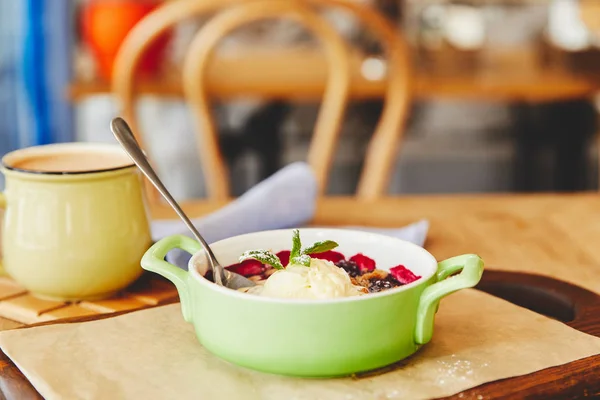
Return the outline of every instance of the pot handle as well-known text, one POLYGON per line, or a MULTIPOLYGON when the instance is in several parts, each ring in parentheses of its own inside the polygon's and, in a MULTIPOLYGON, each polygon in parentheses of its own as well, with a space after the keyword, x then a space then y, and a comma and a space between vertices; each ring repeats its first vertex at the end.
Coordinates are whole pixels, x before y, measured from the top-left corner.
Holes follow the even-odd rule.
POLYGON ((438 263, 437 282, 426 288, 421 295, 417 311, 417 317, 415 333, 415 342, 418 344, 425 344, 430 341, 433 333, 434 321, 434 317, 441 299, 446 296, 462 289, 473 287, 480 281, 484 268, 483 260, 478 256, 474 254, 468 254, 450 258, 438 263), (461 271, 458 275, 452 276, 455 273, 461 271))
POLYGON ((184 250, 193 255, 202 249, 201 244, 194 240, 184 235, 171 235, 160 240, 150 247, 143 256, 141 261, 141 265, 144 269, 158 274, 166 278, 175 284, 180 298, 182 314, 186 322, 192 322, 192 313, 190 301, 190 296, 187 282, 189 273, 182 269, 166 261, 165 258, 168 252, 176 248, 184 250))

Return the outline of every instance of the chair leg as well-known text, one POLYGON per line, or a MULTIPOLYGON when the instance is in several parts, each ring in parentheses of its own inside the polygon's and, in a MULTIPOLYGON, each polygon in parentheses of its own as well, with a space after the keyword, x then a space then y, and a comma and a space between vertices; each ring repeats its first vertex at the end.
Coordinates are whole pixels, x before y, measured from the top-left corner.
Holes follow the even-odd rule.
POLYGON ((552 184, 548 189, 561 192, 570 192, 584 190, 589 186, 589 165, 588 152, 590 141, 597 129, 596 113, 588 99, 576 100, 533 105, 516 105, 512 110, 517 127, 516 150, 515 183, 517 191, 538 191, 545 190, 543 182, 551 177, 552 184), (537 161, 543 149, 551 149, 553 157, 552 169, 540 168, 537 161))
POLYGON ((596 185, 597 185, 595 189, 599 191, 600 191, 600 130, 597 130, 597 132, 595 136, 596 152, 596 185))
POLYGON ((531 116, 527 105, 518 103, 511 106, 510 111, 512 117, 515 134, 515 164, 513 170, 513 176, 514 188, 516 192, 529 192, 539 190, 536 186, 537 157, 540 149, 540 145, 539 138, 535 131, 535 126, 531 122, 531 116))
POLYGON ((249 119, 244 129, 243 135, 243 139, 249 149, 251 149, 259 155, 261 161, 260 174, 259 179, 263 180, 275 173, 281 168, 282 152, 282 126, 291 109, 291 104, 284 102, 271 102, 260 109, 253 115, 249 119))
POLYGON ((586 99, 562 102, 551 105, 547 111, 548 115, 549 128, 554 130, 553 134, 556 139, 556 178, 557 190, 570 192, 584 190, 589 186, 589 163, 588 150, 592 139, 597 130, 596 112, 592 103, 586 99))

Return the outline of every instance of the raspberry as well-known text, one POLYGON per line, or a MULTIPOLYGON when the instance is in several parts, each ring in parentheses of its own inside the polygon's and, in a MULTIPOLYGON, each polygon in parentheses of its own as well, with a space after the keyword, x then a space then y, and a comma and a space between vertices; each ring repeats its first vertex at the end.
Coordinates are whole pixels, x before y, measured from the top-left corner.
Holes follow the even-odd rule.
POLYGON ((361 253, 358 253, 350 258, 349 260, 355 262, 358 266, 362 274, 363 273, 369 272, 375 270, 376 265, 374 260, 366 256, 361 253))
POLYGON ((252 259, 248 259, 240 263, 231 265, 226 267, 230 271, 237 273, 243 276, 248 277, 255 275, 261 275, 265 270, 265 265, 257 260, 252 259))
POLYGON ((390 269, 390 274, 395 278, 402 284, 408 284, 413 282, 421 278, 421 276, 417 276, 411 271, 402 265, 397 266, 390 269))
POLYGON ((316 258, 330 261, 334 263, 336 263, 340 261, 345 260, 345 256, 344 255, 340 253, 335 251, 330 250, 320 253, 310 254, 311 258, 316 258))
POLYGON ((276 255, 280 260, 283 266, 285 267, 288 265, 290 257, 290 254, 291 252, 287 250, 285 250, 278 252, 276 255))

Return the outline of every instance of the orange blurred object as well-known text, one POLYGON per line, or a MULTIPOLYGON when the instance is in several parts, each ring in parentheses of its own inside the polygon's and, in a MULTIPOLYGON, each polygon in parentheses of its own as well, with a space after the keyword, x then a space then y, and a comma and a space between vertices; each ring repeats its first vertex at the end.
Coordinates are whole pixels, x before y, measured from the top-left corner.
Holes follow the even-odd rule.
MULTIPOLYGON (((83 39, 92 51, 97 63, 99 75, 108 81, 111 77, 114 60, 121 44, 129 32, 143 17, 162 4, 162 0, 89 0, 82 5, 81 24, 83 39)), ((157 72, 161 64, 170 35, 166 33, 155 40, 146 51, 138 64, 138 72, 142 75, 152 75, 157 72)))

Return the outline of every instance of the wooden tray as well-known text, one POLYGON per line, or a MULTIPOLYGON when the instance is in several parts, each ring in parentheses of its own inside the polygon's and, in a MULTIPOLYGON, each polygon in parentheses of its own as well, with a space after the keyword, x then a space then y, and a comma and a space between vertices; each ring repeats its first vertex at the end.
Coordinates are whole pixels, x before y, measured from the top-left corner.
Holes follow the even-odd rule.
MULTIPOLYGON (((600 337, 600 297, 594 293, 568 283, 538 275, 490 270, 486 270, 477 289, 481 290, 507 300, 513 303, 558 320, 580 331, 600 337)), ((444 399, 487 399, 510 398, 545 399, 558 398, 562 399, 593 398, 600 395, 600 354, 564 365, 545 369, 534 373, 484 384, 444 399)), ((18 369, 4 353, 0 352, 0 398, 25 400, 42 398, 18 369)), ((133 311, 128 310, 105 315, 96 315, 65 319, 61 323, 81 322, 105 318, 133 311)), ((58 322, 50 321, 34 325, 45 325, 58 322)))
POLYGON ((57 322, 64 319, 88 316, 96 316, 123 311, 133 311, 149 307, 171 303, 179 300, 177 290, 171 282, 155 274, 145 272, 137 281, 111 298, 95 301, 68 302, 45 300, 34 297, 10 278, 4 276, 0 277, 0 317, 28 325, 49 321, 57 322))

